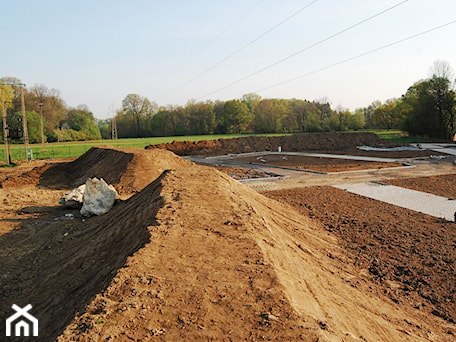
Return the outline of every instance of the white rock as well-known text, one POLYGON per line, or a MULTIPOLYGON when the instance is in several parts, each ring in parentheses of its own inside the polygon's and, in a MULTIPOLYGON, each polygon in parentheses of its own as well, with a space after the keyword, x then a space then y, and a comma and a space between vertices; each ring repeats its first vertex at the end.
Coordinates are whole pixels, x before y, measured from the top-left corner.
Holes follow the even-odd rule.
POLYGON ((86 186, 85 191, 83 195, 83 205, 80 211, 81 215, 86 217, 92 215, 102 215, 108 212, 112 207, 118 195, 115 189, 112 185, 108 185, 103 179, 89 178, 86 182, 86 186))
POLYGON ((86 186, 85 184, 84 184, 76 188, 65 194, 60 198, 58 203, 66 207, 71 208, 81 208, 81 207, 83 203, 83 196, 86 186))

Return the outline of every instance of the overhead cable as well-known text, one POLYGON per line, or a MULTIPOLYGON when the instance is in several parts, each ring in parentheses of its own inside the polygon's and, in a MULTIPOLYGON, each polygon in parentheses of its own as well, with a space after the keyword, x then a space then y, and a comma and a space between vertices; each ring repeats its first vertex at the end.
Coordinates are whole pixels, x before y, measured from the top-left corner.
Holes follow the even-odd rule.
POLYGON ((379 51, 399 44, 432 32, 443 28, 456 23, 456 19, 452 21, 447 23, 421 32, 407 37, 385 45, 362 53, 329 65, 291 78, 261 89, 256 91, 259 92, 280 86, 281 85, 291 82, 304 77, 312 75, 317 73, 354 60, 379 51))
POLYGON ((403 1, 364 19, 340 31, 314 43, 296 52, 281 59, 262 68, 243 77, 207 94, 199 98, 200 99, 205 98, 232 86, 262 72, 267 70, 292 58, 319 45, 332 39, 346 32, 367 22, 385 13, 390 11, 399 6, 409 1, 405 0, 403 1))
POLYGON ((234 51, 210 67, 191 79, 187 81, 178 87, 173 90, 168 94, 172 93, 182 88, 203 76, 211 71, 237 54, 241 51, 255 43, 257 41, 265 36, 283 24, 303 11, 318 1, 319 0, 314 0, 309 3, 280 22, 247 43, 234 51))

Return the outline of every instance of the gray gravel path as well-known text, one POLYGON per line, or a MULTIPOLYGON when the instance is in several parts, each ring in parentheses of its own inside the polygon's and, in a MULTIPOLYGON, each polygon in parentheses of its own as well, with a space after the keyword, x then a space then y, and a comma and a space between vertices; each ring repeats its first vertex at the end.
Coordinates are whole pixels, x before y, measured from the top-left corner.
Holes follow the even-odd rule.
POLYGON ((445 218, 446 220, 453 221, 456 208, 456 200, 427 193, 390 185, 382 184, 374 182, 367 182, 365 183, 355 183, 334 185, 334 187, 348 191, 360 195, 392 204, 401 207, 416 211, 440 218, 445 218))

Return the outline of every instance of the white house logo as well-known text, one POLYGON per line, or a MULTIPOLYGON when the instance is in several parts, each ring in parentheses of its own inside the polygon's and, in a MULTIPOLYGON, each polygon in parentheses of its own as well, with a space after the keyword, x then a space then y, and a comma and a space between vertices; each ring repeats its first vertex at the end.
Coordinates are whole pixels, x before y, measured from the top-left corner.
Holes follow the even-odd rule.
POLYGON ((32 307, 31 303, 22 308, 13 303, 12 308, 17 312, 6 319, 6 336, 26 336, 26 337, 30 336, 31 329, 33 336, 38 336, 38 320, 28 312, 32 307), (12 331, 14 327, 14 333, 12 331))

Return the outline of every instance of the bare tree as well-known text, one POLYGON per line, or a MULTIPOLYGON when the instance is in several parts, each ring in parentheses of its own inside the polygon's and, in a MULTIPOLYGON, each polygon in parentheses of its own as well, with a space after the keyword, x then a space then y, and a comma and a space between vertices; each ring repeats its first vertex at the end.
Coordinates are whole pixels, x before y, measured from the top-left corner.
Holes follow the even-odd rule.
POLYGON ((455 75, 454 71, 448 62, 443 60, 436 60, 430 68, 431 77, 437 77, 446 79, 450 81, 451 84, 452 82, 453 84, 455 75))

